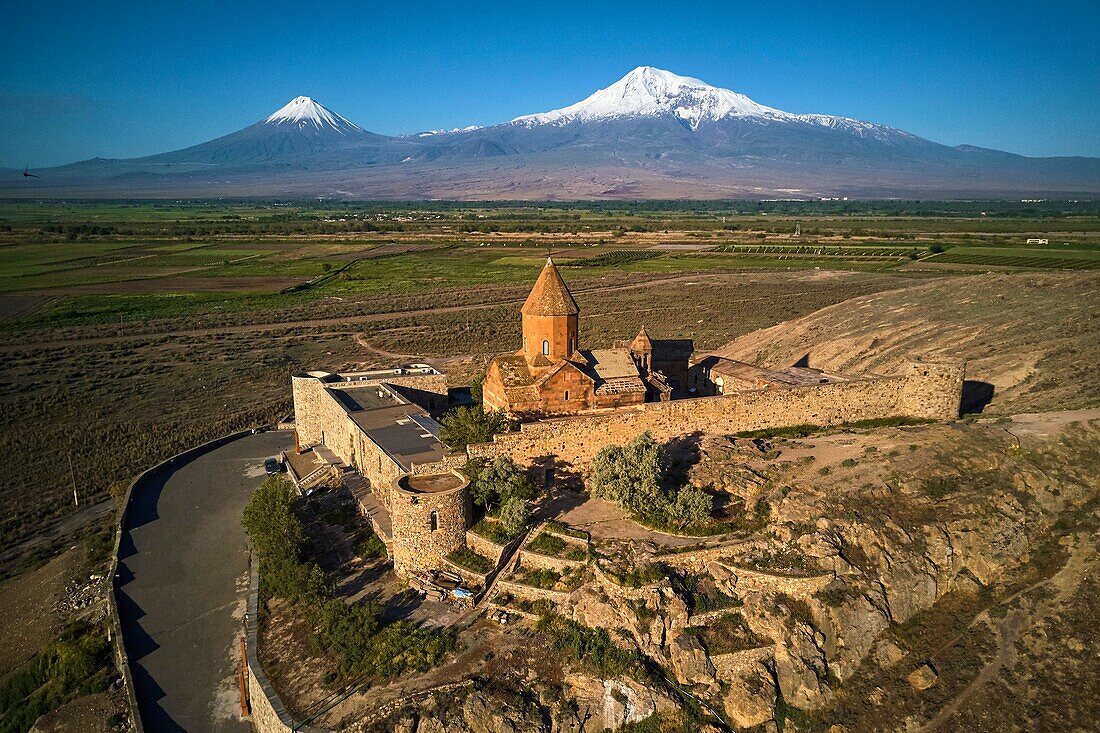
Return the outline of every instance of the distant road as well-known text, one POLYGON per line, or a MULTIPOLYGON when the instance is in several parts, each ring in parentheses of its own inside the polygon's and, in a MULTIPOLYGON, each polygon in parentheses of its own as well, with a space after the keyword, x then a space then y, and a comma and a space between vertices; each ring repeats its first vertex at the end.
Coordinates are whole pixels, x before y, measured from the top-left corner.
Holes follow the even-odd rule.
POLYGON ((240 720, 237 678, 239 646, 247 593, 248 553, 240 518, 251 492, 263 478, 263 459, 291 446, 293 438, 285 430, 246 436, 182 464, 159 477, 133 498, 120 550, 119 577, 119 605, 124 643, 131 662, 139 710, 146 732, 251 731, 250 723, 240 720))
POLYGON ((102 518, 113 515, 115 510, 115 504, 113 499, 107 499, 95 504, 89 505, 69 516, 59 520, 34 535, 19 542, 0 553, 0 564, 7 563, 40 546, 63 536, 69 535, 102 518))

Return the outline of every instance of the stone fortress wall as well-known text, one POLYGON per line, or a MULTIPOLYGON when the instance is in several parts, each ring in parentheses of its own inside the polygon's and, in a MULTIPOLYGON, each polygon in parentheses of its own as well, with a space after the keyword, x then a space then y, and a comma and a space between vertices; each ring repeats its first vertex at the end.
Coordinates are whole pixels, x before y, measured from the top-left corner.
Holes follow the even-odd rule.
POLYGON ((471 516, 471 503, 467 479, 456 471, 449 474, 455 478, 455 487, 440 491, 414 491, 409 489, 407 482, 409 476, 401 476, 393 481, 390 488, 394 570, 400 577, 407 577, 411 573, 441 568, 442 560, 450 553, 466 547, 466 532, 471 516))
POLYGON ((496 436, 494 442, 468 446, 470 458, 491 458, 504 454, 525 465, 583 468, 603 447, 627 443, 648 430, 661 443, 698 433, 726 434, 801 424, 829 426, 865 420, 898 417, 943 420, 958 418, 965 367, 962 361, 927 361, 913 358, 900 376, 876 377, 801 387, 739 391, 720 396, 651 403, 595 414, 524 423, 519 431, 496 436))

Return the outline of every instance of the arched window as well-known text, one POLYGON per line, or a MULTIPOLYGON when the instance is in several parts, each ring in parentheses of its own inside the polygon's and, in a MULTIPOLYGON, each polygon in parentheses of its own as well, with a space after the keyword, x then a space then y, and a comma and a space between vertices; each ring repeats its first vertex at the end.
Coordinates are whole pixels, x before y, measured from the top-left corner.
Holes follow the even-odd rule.
POLYGON ((543 340, 542 347, 542 351, 543 355, 549 355, 550 349, 549 340, 543 340))
POLYGON ((567 389, 564 393, 564 400, 567 401, 569 400, 569 392, 567 389))
POLYGON ((430 514, 430 531, 434 532, 438 530, 438 512, 433 510, 430 514))

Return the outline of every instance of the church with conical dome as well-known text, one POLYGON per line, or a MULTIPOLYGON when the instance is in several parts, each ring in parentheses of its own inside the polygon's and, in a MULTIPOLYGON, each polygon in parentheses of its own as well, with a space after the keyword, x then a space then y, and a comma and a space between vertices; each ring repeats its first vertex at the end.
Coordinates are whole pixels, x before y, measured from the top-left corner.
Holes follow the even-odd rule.
POLYGON ((523 419, 578 413, 640 404, 648 400, 670 399, 674 390, 685 387, 692 348, 691 340, 654 341, 643 328, 634 340, 603 349, 581 349, 579 339, 579 308, 552 259, 548 259, 521 309, 522 345, 516 352, 498 355, 490 362, 483 385, 483 405, 486 410, 500 410, 523 419))

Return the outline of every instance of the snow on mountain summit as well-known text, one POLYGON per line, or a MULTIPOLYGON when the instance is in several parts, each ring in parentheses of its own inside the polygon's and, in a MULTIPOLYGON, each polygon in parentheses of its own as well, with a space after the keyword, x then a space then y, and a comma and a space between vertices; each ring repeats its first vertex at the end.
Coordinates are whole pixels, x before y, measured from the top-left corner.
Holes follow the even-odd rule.
POLYGON ((295 98, 267 118, 264 124, 281 125, 292 125, 302 129, 311 127, 318 130, 331 129, 342 134, 349 131, 361 132, 361 128, 343 117, 333 112, 307 96, 300 96, 295 98))
POLYGON ((572 105, 547 112, 516 117, 511 123, 530 126, 544 124, 567 124, 574 121, 588 121, 673 114, 695 131, 704 121, 715 121, 727 118, 750 118, 763 121, 767 120, 798 122, 853 131, 862 134, 869 132, 877 135, 891 128, 848 118, 814 114, 794 114, 760 104, 742 94, 710 85, 698 79, 649 66, 639 66, 613 84, 572 105))
POLYGON ((649 66, 641 66, 631 71, 620 80, 575 104, 549 112, 523 116, 515 119, 516 123, 539 124, 558 122, 582 121, 637 116, 650 116, 671 113, 688 123, 694 129, 704 120, 715 120, 730 116, 787 117, 787 113, 759 104, 745 96, 732 91, 712 86, 698 79, 683 76, 649 66))

